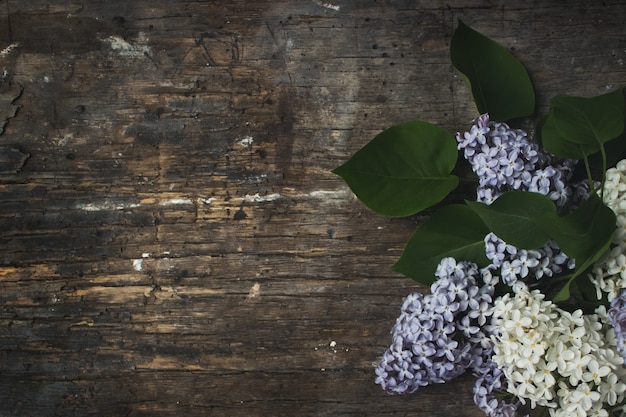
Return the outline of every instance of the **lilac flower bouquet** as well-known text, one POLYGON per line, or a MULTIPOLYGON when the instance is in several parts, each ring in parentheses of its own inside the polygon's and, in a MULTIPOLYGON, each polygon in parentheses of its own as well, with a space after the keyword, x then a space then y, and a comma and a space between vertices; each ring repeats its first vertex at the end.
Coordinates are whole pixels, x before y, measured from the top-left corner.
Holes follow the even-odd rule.
POLYGON ((417 292, 407 296, 391 332, 391 344, 376 367, 375 382, 390 394, 412 393, 428 384, 443 383, 469 371, 475 376, 474 403, 489 416, 516 416, 520 405, 547 410, 551 416, 626 416, 626 174, 626 107, 623 90, 588 98, 560 95, 551 100, 549 113, 538 121, 535 136, 510 126, 535 114, 534 90, 525 68, 503 47, 460 22, 451 42, 451 61, 471 89, 479 113, 467 131, 455 135, 422 120, 403 123, 383 131, 333 172, 342 177, 361 201, 375 211, 387 216, 408 216, 439 205, 413 235, 393 269, 431 288, 427 293, 417 292), (476 199, 462 204, 441 204, 460 183, 453 171, 463 172, 463 164, 474 183, 476 199))

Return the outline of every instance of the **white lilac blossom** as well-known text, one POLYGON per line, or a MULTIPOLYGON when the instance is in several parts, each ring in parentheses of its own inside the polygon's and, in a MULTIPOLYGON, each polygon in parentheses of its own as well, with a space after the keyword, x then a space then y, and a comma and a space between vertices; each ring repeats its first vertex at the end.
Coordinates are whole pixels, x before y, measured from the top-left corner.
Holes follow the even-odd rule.
POLYGON ((617 227, 613 234, 611 249, 605 253, 601 259, 594 264, 590 278, 597 288, 599 300, 605 292, 610 301, 619 296, 626 287, 626 160, 622 160, 613 168, 607 170, 605 179, 603 201, 616 215, 617 227))
POLYGON ((457 262, 452 258, 444 258, 439 264, 436 274, 438 278, 432 286, 430 294, 414 293, 405 298, 401 311, 401 314, 392 330, 392 342, 376 369, 376 383, 389 393, 394 394, 413 392, 422 386, 434 383, 442 383, 450 380, 470 369, 482 366, 491 353, 491 309, 494 287, 483 283, 481 272, 475 264, 466 262, 457 262))
POLYGON ((594 314, 584 315, 580 309, 571 313, 561 309, 550 301, 545 300, 544 296, 539 290, 529 291, 525 286, 517 286, 513 295, 507 294, 494 302, 493 319, 498 332, 493 336, 494 352, 492 359, 507 377, 507 391, 524 402, 529 401, 532 408, 538 405, 547 407, 552 417, 586 416, 601 415, 598 411, 620 406, 624 399, 626 384, 621 382, 626 376, 623 358, 617 351, 617 341, 613 328, 609 325, 606 311, 602 306, 594 314))

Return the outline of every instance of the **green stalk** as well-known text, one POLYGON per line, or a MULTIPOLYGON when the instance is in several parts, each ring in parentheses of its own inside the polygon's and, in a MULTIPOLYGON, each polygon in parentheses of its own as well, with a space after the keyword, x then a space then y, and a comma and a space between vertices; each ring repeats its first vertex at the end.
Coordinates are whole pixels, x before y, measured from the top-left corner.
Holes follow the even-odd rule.
POLYGON ((588 181, 590 187, 591 193, 595 193, 595 189, 593 179, 591 173, 591 169, 590 167, 588 158, 586 152, 584 155, 584 163, 588 181))
POLYGON ((600 143, 600 148, 602 159, 602 169, 601 190, 601 199, 603 203, 604 201, 604 185, 606 176, 607 164, 606 151, 603 145, 601 144, 600 143))

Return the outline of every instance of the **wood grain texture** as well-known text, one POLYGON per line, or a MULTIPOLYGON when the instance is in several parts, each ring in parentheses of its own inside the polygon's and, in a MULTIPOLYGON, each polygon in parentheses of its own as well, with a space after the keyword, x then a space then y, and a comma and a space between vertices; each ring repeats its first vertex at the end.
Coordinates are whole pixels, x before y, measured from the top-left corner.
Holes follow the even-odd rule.
POLYGON ((387 396, 373 382, 373 365, 389 343, 389 333, 405 294, 424 289, 388 270, 422 217, 386 219, 364 208, 331 171, 385 127, 411 119, 427 120, 456 132, 476 116, 468 91, 448 61, 449 42, 458 18, 511 49, 528 68, 537 89, 540 112, 553 94, 595 95, 626 84, 626 1, 481 1, 267 1, 4 1, 0 3, 0 163, 11 165, 0 173, 0 416, 481 416, 471 399, 471 376, 402 397, 387 396))

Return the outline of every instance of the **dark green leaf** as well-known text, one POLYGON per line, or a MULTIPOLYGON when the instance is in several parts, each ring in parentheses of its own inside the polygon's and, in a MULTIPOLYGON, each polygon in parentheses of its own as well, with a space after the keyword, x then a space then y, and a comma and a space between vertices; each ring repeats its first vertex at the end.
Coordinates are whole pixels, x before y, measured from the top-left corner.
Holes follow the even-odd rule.
POLYGON ((511 191, 500 195, 490 206, 482 203, 467 201, 468 206, 478 214, 488 228, 500 238, 509 244, 524 249, 535 249, 544 245, 550 237, 541 222, 547 216, 556 216, 556 207, 550 198, 539 193, 515 191, 511 191))
POLYGON ((556 303, 560 302, 565 301, 570 298, 570 288, 571 284, 593 265, 609 248, 612 240, 608 240, 604 245, 598 248, 596 253, 586 259, 581 263, 577 260, 577 264, 575 269, 571 276, 558 293, 553 297, 552 301, 556 303))
POLYGON ((623 91, 617 90, 610 93, 590 98, 577 97, 564 95, 557 95, 551 101, 549 114, 543 122, 541 129, 541 141, 546 150, 558 156, 579 159, 598 152, 603 144, 616 138, 623 134, 626 115, 626 108, 623 91))
POLYGON ((412 121, 394 126, 382 132, 357 152, 345 163, 333 171, 342 177, 361 201, 374 211, 387 216, 404 216, 414 214, 437 203, 447 196, 458 184, 458 177, 451 174, 458 157, 456 142, 452 134, 437 126, 423 121, 412 121))
POLYGON ((554 124, 553 119, 547 117, 542 122, 540 136, 542 145, 546 150, 554 155, 565 158, 576 159, 583 159, 587 156, 599 151, 599 147, 596 145, 584 145, 568 141, 558 130, 554 124))
POLYGON ((556 128, 568 141, 584 145, 602 144, 621 135, 624 129, 624 119, 626 109, 622 90, 617 90, 613 92, 590 98, 577 97, 565 95, 557 95, 551 101, 549 118, 552 118, 556 128))
POLYGON ((490 232, 478 216, 466 205, 449 205, 435 212, 413 235, 407 244, 401 257, 392 269, 401 273, 425 285, 430 285, 435 279, 434 272, 443 257, 454 257, 455 259, 474 262, 483 267, 489 264, 485 254, 484 237, 490 232))
POLYGON ((479 113, 489 113, 491 120, 500 121, 529 116, 535 112, 535 97, 532 83, 524 66, 511 54, 505 48, 459 21, 451 42, 450 51, 453 65, 462 75, 471 88, 479 113))
POLYGON ((560 248, 570 257, 576 259, 576 268, 571 277, 553 299, 554 303, 566 300, 570 295, 569 287, 576 277, 583 273, 596 261, 600 258, 610 245, 613 233, 616 227, 616 218, 614 212, 604 204, 596 194, 592 194, 587 201, 572 213, 566 216, 545 222, 545 226, 560 248))
POLYGON ((616 227, 616 218, 614 212, 604 204, 596 194, 592 194, 585 202, 573 212, 565 216, 555 219, 550 219, 544 222, 545 227, 561 249, 570 257, 579 261, 583 261, 592 257, 597 254, 598 250, 604 246, 606 242, 611 240, 612 234, 616 227))
MULTIPOLYGON (((622 135, 604 144, 605 148, 607 161, 606 160, 607 168, 614 167, 618 162, 626 157, 626 130, 622 135)), ((589 163, 592 169, 603 170, 603 164, 601 154, 597 153, 589 157, 589 163)))

